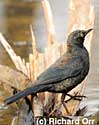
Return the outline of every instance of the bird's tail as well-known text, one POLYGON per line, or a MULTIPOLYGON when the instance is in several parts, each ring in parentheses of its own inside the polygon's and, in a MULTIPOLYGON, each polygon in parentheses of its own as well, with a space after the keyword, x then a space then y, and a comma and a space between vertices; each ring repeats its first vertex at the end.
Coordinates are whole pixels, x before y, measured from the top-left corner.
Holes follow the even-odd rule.
POLYGON ((25 89, 24 90, 19 92, 20 93, 17 93, 14 95, 5 99, 4 101, 5 105, 11 104, 12 103, 16 101, 29 95, 34 94, 41 92, 43 92, 49 89, 50 87, 50 85, 45 86, 44 84, 38 84, 40 85, 35 85, 31 87, 29 87, 25 89))

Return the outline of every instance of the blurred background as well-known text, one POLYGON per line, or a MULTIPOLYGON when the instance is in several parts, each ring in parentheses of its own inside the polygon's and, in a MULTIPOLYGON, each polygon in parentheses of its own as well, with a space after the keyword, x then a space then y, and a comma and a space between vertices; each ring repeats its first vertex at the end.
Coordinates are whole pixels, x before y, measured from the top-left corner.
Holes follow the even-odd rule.
MULTIPOLYGON (((47 39, 45 33, 46 35, 46 31, 44 19, 42 8, 40 0, 0 0, 0 32, 2 32, 7 40, 14 49, 15 50, 17 54, 26 59, 28 59, 28 54, 32 51, 31 48, 31 39, 30 28, 30 24, 32 24, 35 36, 36 37, 37 47, 39 51, 43 51, 43 49, 46 45, 46 41, 47 39)), ((68 10, 69 1, 67 0, 58 0, 58 2, 55 0, 51 0, 48 2, 50 2, 52 10, 55 25, 56 33, 56 38, 58 41, 62 41, 65 39, 66 35, 68 10)), ((12 66, 11 60, 7 57, 7 55, 1 46, 0 47, 0 58, 3 58, 2 59, 0 62, 1 63, 12 66), (2 53, 4 56, 2 57, 2 53)))
MULTIPOLYGON (((46 35, 46 31, 44 19, 42 8, 40 0, 0 0, 0 31, 15 51, 17 55, 19 55, 27 60, 28 60, 28 54, 32 52, 31 40, 30 25, 31 24, 32 24, 37 44, 37 49, 42 52, 43 52, 43 50, 46 45, 46 39, 47 41, 46 35)), ((99 1, 97 0, 90 0, 91 2, 95 7, 96 12, 95 23, 94 34, 92 43, 91 56, 91 68, 87 81, 88 83, 85 91, 85 95, 89 97, 81 103, 81 107, 88 105, 88 110, 87 115, 95 112, 99 110, 99 82, 98 84, 99 79, 98 74, 99 76, 99 67, 98 69, 99 61, 99 53, 98 55, 99 43, 98 38, 99 30, 98 25, 99 27, 99 1)), ((49 0, 52 10, 54 21, 56 33, 56 38, 58 42, 64 41, 66 38, 67 27, 68 23, 67 24, 68 15, 68 11, 69 1, 67 0, 49 0)), ((7 53, 0 43, 0 64, 9 66, 13 68, 15 68, 7 53)), ((0 121, 2 121, 2 111, 0 111, 0 121)), ((4 94, 3 93, 2 88, 0 88, 0 95, 4 94)), ((12 113, 12 108, 11 111, 12 113)))

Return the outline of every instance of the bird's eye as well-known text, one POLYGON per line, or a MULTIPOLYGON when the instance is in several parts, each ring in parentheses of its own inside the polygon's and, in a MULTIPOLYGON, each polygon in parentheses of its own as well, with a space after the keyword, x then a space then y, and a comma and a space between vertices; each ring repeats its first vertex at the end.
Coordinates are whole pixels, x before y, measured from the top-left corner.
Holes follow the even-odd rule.
POLYGON ((82 37, 83 39, 84 35, 81 31, 80 36, 81 37, 82 37))

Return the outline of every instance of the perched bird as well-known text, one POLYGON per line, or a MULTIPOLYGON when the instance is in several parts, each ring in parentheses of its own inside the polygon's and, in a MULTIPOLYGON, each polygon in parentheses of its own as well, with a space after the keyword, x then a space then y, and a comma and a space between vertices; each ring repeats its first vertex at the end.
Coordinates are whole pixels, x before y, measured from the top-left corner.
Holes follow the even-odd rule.
POLYGON ((84 80, 88 73, 89 69, 89 55, 85 47, 84 46, 84 42, 85 36, 93 29, 90 29, 86 30, 77 30, 69 34, 67 41, 67 49, 65 53, 53 64, 47 69, 38 77, 36 81, 33 82, 36 83, 30 86, 32 87, 29 87, 10 97, 9 97, 3 101, 7 105, 12 103, 16 101, 21 98, 23 98, 29 95, 34 94, 34 95, 38 93, 48 91, 48 92, 59 93, 64 93, 61 98, 63 103, 64 101, 65 95, 71 90, 74 88, 84 80))

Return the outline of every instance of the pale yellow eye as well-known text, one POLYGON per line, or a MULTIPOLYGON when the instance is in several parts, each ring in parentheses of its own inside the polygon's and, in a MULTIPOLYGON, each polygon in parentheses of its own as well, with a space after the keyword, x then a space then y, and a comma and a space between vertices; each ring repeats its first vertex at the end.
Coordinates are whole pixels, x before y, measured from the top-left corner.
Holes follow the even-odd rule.
POLYGON ((80 33, 80 37, 84 37, 84 34, 82 33, 80 33))

